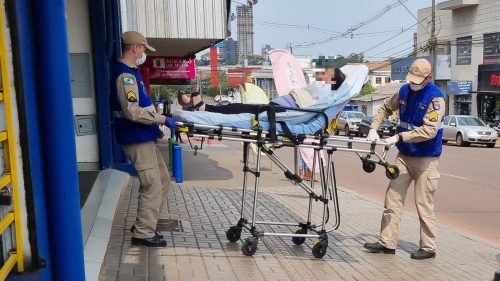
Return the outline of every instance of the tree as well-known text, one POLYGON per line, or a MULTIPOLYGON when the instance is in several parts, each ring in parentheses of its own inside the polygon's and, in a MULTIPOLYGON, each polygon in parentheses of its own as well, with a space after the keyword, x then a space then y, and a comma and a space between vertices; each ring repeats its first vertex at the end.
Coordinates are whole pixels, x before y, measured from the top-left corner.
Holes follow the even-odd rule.
POLYGON ((361 96, 365 96, 374 93, 376 90, 377 89, 373 87, 370 80, 368 82, 364 84, 361 90, 360 95, 361 96))
POLYGON ((262 65, 264 59, 261 55, 253 54, 249 54, 247 55, 248 65, 262 65))

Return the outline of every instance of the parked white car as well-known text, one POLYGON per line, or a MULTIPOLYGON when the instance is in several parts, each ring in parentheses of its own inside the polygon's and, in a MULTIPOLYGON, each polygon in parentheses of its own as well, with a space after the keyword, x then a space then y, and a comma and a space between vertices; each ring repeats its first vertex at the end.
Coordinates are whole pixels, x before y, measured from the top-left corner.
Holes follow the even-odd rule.
POLYGON ((450 115, 444 118, 443 125, 444 126, 443 133, 443 143, 450 141, 456 141, 457 145, 462 146, 470 146, 471 143, 480 144, 484 144, 490 148, 496 147, 495 146, 498 134, 495 130, 486 125, 480 118, 471 116, 461 115, 450 115))
POLYGON ((359 131, 359 126, 358 126, 362 119, 367 116, 362 112, 356 111, 343 111, 337 120, 337 122, 335 130, 335 134, 338 135, 340 131, 344 131, 346 135, 354 134, 357 135, 359 131))

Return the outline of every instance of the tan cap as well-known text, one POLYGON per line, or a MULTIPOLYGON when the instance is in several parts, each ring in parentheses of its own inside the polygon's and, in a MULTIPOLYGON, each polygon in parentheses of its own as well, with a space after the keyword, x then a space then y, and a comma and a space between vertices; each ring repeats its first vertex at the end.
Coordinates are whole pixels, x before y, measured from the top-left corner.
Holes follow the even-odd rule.
POLYGON ((156 51, 156 49, 149 45, 145 37, 141 34, 137 32, 133 31, 129 31, 122 33, 121 37, 123 44, 130 45, 136 44, 143 45, 148 49, 151 51, 156 51))
POLYGON ((432 69, 431 65, 428 60, 424 59, 416 59, 412 64, 408 73, 406 77, 406 79, 413 83, 417 84, 421 84, 428 76, 432 74, 432 69))

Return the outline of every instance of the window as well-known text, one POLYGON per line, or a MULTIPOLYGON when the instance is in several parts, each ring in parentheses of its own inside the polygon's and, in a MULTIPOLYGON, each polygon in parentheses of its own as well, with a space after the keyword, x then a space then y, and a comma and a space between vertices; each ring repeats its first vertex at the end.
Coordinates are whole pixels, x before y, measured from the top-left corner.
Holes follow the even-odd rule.
POLYGON ((485 125, 482 120, 476 117, 458 117, 458 125, 465 126, 485 126, 485 125))
POLYGON ((450 121, 450 127, 452 124, 456 125, 456 117, 452 117, 450 121))
POLYGON ((457 50, 456 65, 470 65, 471 63, 472 40, 472 35, 467 37, 457 38, 457 50))
POLYGON ((385 83, 390 83, 391 82, 391 78, 389 77, 385 77, 385 83))
POLYGON ((500 32, 496 33, 484 34, 483 41, 483 63, 486 64, 496 64, 500 63, 500 32))
POLYGON ((446 118, 445 116, 444 122, 443 120, 444 125, 448 125, 449 121, 451 118, 452 117, 448 116, 446 118))
POLYGON ((381 84, 382 82, 382 78, 380 77, 376 77, 376 84, 381 84))

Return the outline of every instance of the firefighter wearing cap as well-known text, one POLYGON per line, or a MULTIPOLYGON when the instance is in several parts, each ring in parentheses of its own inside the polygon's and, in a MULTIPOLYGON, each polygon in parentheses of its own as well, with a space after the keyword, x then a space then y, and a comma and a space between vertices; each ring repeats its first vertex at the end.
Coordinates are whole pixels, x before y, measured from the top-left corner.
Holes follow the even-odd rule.
POLYGON ((164 124, 175 130, 175 119, 156 113, 144 85, 138 68, 146 59, 145 50, 156 51, 148 43, 144 36, 137 32, 129 31, 122 34, 122 57, 113 66, 111 76, 111 104, 117 142, 121 145, 125 153, 132 162, 137 172, 140 183, 137 217, 131 230, 133 233, 132 244, 156 247, 165 247, 167 243, 161 234, 156 231, 156 227, 162 203, 166 200, 167 193, 170 187, 170 177, 164 160, 155 142, 164 135, 158 126, 164 124))
POLYGON ((399 92, 387 98, 373 119, 367 139, 371 141, 375 141, 380 139, 376 131, 385 119, 399 109, 400 123, 398 127, 398 133, 385 141, 390 145, 395 144, 399 151, 394 164, 401 170, 399 177, 390 181, 385 198, 379 241, 374 243, 366 243, 364 247, 375 253, 383 252, 389 254, 394 254, 396 249, 401 217, 408 188, 414 182, 415 202, 420 221, 420 248, 410 256, 414 259, 425 259, 435 257, 436 245, 436 232, 433 196, 437 188, 440 175, 438 169, 438 161, 442 151, 442 137, 443 131, 441 123, 445 110, 444 96, 440 89, 431 82, 432 72, 430 63, 424 59, 417 59, 412 65, 407 76, 408 83, 402 86, 399 92))

